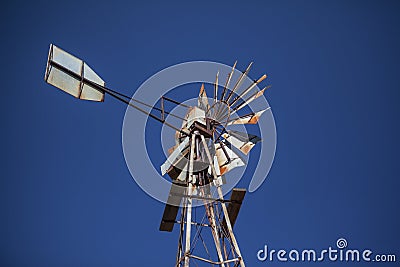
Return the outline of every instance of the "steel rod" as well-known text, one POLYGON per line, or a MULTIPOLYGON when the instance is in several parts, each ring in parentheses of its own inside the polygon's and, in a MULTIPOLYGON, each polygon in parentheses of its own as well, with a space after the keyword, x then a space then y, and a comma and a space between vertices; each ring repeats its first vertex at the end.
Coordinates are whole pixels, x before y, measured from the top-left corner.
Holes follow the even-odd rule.
POLYGON ((179 266, 182 256, 182 245, 184 230, 184 223, 183 223, 185 219, 185 207, 182 207, 180 222, 181 222, 180 229, 179 237, 178 242, 178 250, 176 258, 176 266, 179 266))
POLYGON ((178 105, 180 105, 184 107, 190 108, 190 106, 184 104, 177 101, 164 96, 161 97, 168 101, 178 105))
MULTIPOLYGON (((189 135, 189 134, 181 129, 178 128, 154 115, 131 103, 125 99, 121 97, 130 98, 125 95, 115 91, 111 89, 96 83, 92 81, 85 78, 80 77, 80 75, 51 60, 50 62, 50 66, 58 69, 64 72, 74 78, 78 80, 82 79, 83 83, 85 83, 89 85, 100 92, 109 94, 110 95, 116 99, 132 107, 145 114, 158 121, 187 136, 189 135)), ((164 97, 167 100, 173 102, 177 104, 181 104, 180 103, 174 100, 168 99, 164 97)), ((137 101, 139 100, 134 100, 137 101)))
POLYGON ((224 97, 225 97, 226 91, 229 87, 230 82, 236 66, 237 62, 236 60, 235 62, 230 73, 228 75, 226 82, 224 86, 223 92, 221 96, 221 99, 219 100, 223 101, 224 97))
POLYGON ((253 81, 253 83, 249 86, 241 93, 237 96, 236 97, 229 105, 232 106, 240 99, 242 99, 247 93, 251 91, 254 87, 268 77, 267 76, 265 73, 263 76, 262 76, 257 80, 253 81))
POLYGON ((195 141, 196 135, 192 133, 192 137, 190 151, 189 171, 188 184, 188 196, 186 199, 186 230, 185 247, 185 251, 184 255, 185 259, 184 264, 185 267, 189 267, 189 265, 190 257, 189 259, 190 251, 191 228, 192 210, 192 198, 191 198, 193 186, 192 183, 194 177, 193 176, 194 159, 195 147, 195 141))
MULTIPOLYGON (((220 241, 218 237, 217 228, 215 219, 215 215, 212 203, 210 204, 205 204, 205 208, 208 209, 209 215, 209 219, 210 223, 212 226, 211 228, 213 237, 217 252, 218 258, 221 263, 220 262, 221 267, 225 267, 225 264, 223 263, 224 259, 222 255, 221 246, 220 241)), ((203 136, 202 141, 204 137, 203 136)))
POLYGON ((200 257, 195 255, 190 255, 190 257, 195 259, 203 261, 211 264, 220 265, 224 263, 227 263, 240 261, 240 259, 239 258, 229 259, 231 260, 226 260, 218 262, 213 261, 206 259, 200 257))

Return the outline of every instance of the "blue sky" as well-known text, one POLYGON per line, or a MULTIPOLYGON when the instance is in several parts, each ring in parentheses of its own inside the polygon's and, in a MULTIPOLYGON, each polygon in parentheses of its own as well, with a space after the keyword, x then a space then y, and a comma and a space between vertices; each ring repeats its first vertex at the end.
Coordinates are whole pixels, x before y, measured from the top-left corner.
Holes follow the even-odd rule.
MULTIPOLYGON (((266 71, 273 88, 266 94, 275 116, 278 140, 275 161, 267 179, 258 191, 247 195, 235 228, 239 243, 248 266, 282 266, 280 262, 259 262, 255 254, 266 244, 274 248, 308 248, 323 249, 334 244, 339 237, 345 237, 351 248, 368 248, 379 253, 393 253, 400 257, 399 204, 399 113, 400 28, 399 3, 394 1, 294 1, 167 2, 43 1, 36 3, 8 1, 1 8, 2 94, 0 109, 2 120, 2 173, 0 181, 0 263, 6 266, 173 266, 176 248, 177 233, 162 233, 158 231, 163 205, 147 196, 133 181, 123 159, 121 135, 125 106, 109 98, 103 103, 92 103, 77 100, 46 84, 43 78, 49 44, 53 43, 86 60, 106 82, 109 86, 130 95, 150 76, 168 66, 192 60, 207 60, 230 64, 237 60, 239 69, 244 69, 249 61, 255 61, 250 77, 257 78, 266 71)), ((351 264, 323 262, 314 265, 345 266, 351 264)), ((247 186, 249 181, 243 180, 241 185, 247 186)))

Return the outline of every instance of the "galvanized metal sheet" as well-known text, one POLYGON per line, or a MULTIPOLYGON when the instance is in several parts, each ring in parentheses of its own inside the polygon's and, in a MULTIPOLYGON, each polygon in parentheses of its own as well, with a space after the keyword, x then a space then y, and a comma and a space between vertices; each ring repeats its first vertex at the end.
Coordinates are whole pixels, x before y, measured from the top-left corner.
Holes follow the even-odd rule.
POLYGON ((186 137, 183 141, 171 154, 164 163, 164 164, 161 165, 161 171, 162 175, 166 175, 165 174, 171 166, 178 158, 179 156, 187 145, 188 145, 189 141, 189 137, 186 137))
POLYGON ((86 83, 85 79, 104 87, 105 83, 88 65, 78 58, 68 53, 54 45, 51 45, 50 47, 45 77, 46 82, 72 95, 77 98, 94 101, 104 101, 104 93, 86 83))
POLYGON ((49 70, 49 74, 47 80, 48 83, 64 91, 69 94, 73 95, 73 96, 78 98, 80 94, 80 91, 81 81, 73 78, 69 75, 61 71, 60 70, 50 66, 49 70))
POLYGON ((104 93, 103 93, 92 87, 86 84, 83 84, 82 90, 81 94, 79 98, 85 100, 96 101, 100 102, 104 101, 104 93))
POLYGON ((207 111, 209 108, 210 107, 209 104, 205 89, 204 88, 204 84, 202 84, 200 90, 198 98, 198 107, 205 111, 207 111))
POLYGON ((188 163, 186 162, 183 168, 181 168, 181 172, 180 173, 176 179, 178 181, 182 183, 186 181, 188 167, 188 163))
POLYGON ((221 147, 221 143, 216 143, 218 144, 215 144, 216 155, 218 163, 220 170, 220 175, 224 175, 225 174, 234 168, 242 166, 246 165, 245 164, 245 162, 234 152, 226 145, 224 143, 221 147))
MULTIPOLYGON (((227 207, 228 217, 232 227, 234 227, 235 223, 241 207, 243 199, 244 199, 246 193, 246 189, 236 188, 234 188, 231 195, 230 200, 227 207)), ((223 222, 222 226, 226 231, 227 229, 226 222, 224 219, 223 222)))
POLYGON ((164 231, 171 232, 173 229, 180 204, 185 193, 185 187, 174 184, 172 184, 171 187, 166 205, 163 214, 159 229, 160 231, 164 231))
POLYGON ((51 48, 53 49, 52 54, 52 60, 57 63, 65 67, 75 73, 80 75, 81 74, 83 61, 80 59, 70 54, 54 45, 51 48))
POLYGON ((189 129, 193 123, 197 122, 201 123, 205 125, 206 124, 205 119, 205 111, 199 108, 199 107, 193 106, 195 107, 190 108, 188 112, 185 117, 187 123, 185 128, 189 129))
POLYGON ((222 175, 221 174, 220 168, 218 163, 218 159, 216 155, 215 155, 213 159, 214 171, 215 169, 216 174, 218 177, 222 175))
MULTIPOLYGON (((95 101, 103 101, 104 99, 104 93, 99 91, 96 89, 86 84, 83 84, 82 91, 80 97, 80 99, 95 101)), ((84 73, 84 78, 102 86, 106 85, 105 84, 103 80, 85 63, 84 64, 84 68, 83 75, 84 73)))

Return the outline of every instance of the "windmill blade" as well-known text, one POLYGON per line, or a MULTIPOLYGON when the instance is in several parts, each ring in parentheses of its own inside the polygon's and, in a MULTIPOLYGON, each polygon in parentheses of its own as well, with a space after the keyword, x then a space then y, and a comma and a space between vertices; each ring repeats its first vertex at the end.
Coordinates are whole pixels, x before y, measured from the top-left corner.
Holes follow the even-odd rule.
POLYGON ((176 162, 176 166, 174 165, 169 168, 167 173, 174 182, 175 183, 181 184, 186 182, 186 180, 188 172, 188 161, 186 160, 184 160, 184 156, 183 156, 176 162))
POLYGON ((178 212, 183 196, 185 192, 185 187, 172 183, 167 202, 165 206, 162 218, 160 225, 159 230, 162 231, 172 232, 178 212))
POLYGON ((257 80, 256 80, 249 86, 239 95, 230 103, 230 106, 232 106, 240 99, 241 99, 247 94, 258 84, 267 78, 267 75, 265 74, 262 76, 257 80))
POLYGON ((242 83, 244 79, 248 74, 253 63, 252 61, 248 66, 247 68, 241 75, 237 81, 235 85, 229 94, 226 100, 227 104, 234 93, 240 86, 242 83))
POLYGON ((247 114, 248 115, 241 116, 238 118, 233 119, 229 121, 228 121, 227 125, 244 124, 256 124, 259 120, 259 119, 264 112, 270 109, 270 107, 267 108, 267 109, 259 111, 259 112, 247 114))
POLYGON ((217 177, 220 177, 221 175, 220 167, 219 166, 218 159, 216 155, 214 155, 213 160, 214 169, 216 173, 217 177))
POLYGON ((243 102, 237 106, 232 110, 237 111, 239 110, 253 101, 262 95, 264 95, 263 94, 265 90, 270 88, 271 87, 270 85, 263 88, 263 89, 257 92, 256 92, 248 98, 243 102))
MULTIPOLYGON (((183 141, 184 137, 181 132, 177 131, 175 133, 175 142, 177 146, 183 141)), ((188 130, 187 129, 182 127, 182 129, 188 132, 188 130)), ((183 125, 185 122, 186 121, 183 121, 183 125)), ((170 154, 171 154, 173 150, 169 153, 170 154)))
POLYGON ((177 144, 171 147, 167 150, 169 156, 170 155, 174 152, 173 151, 177 150, 176 149, 179 145, 179 143, 177 143, 177 144))
MULTIPOLYGON (((215 172, 216 172, 217 177, 221 177, 221 180, 222 184, 226 184, 226 178, 224 174, 221 174, 221 172, 218 161, 218 158, 215 154, 213 162, 215 172)), ((209 169, 209 175, 212 175, 211 166, 209 169)))
MULTIPOLYGON (((219 176, 220 178, 221 174, 220 169, 218 161, 218 157, 215 155, 214 154, 213 161, 213 165, 215 172, 218 178, 219 176)), ((208 171, 208 173, 211 177, 212 175, 212 166, 209 166, 208 171)))
POLYGON ((176 160, 188 144, 189 142, 189 137, 186 137, 179 145, 171 154, 164 163, 164 164, 161 165, 161 171, 162 175, 166 175, 165 174, 171 166, 176 160))
POLYGON ((77 98, 84 100, 88 100, 102 102, 104 101, 104 92, 93 86, 93 84, 98 86, 105 87, 105 82, 82 60, 72 55, 52 44, 50 46, 45 76, 45 81, 50 84, 77 98))
POLYGON ((169 155, 171 155, 174 150, 179 146, 179 144, 175 144, 177 145, 170 147, 172 148, 169 148, 167 152, 168 152, 169 155))
POLYGON ((246 165, 245 164, 245 162, 225 144, 222 142, 215 144, 216 155, 218 163, 220 170, 220 175, 224 175, 225 174, 234 168, 242 166, 246 165))
POLYGON ((181 172, 183 172, 187 171, 187 165, 188 159, 187 161, 187 156, 189 152, 189 146, 188 144, 178 156, 171 166, 167 169, 166 173, 174 180, 179 179, 176 177, 180 176, 181 172))
POLYGON ((188 162, 186 162, 186 164, 180 169, 181 171, 176 179, 178 182, 182 183, 186 182, 186 178, 188 173, 188 162))
POLYGON ((210 156, 213 155, 212 166, 210 165, 208 169, 208 175, 211 177, 213 177, 213 172, 212 168, 214 169, 216 177, 218 178, 222 178, 219 180, 223 183, 221 184, 226 184, 226 179, 225 175, 221 175, 221 172, 220 167, 218 162, 218 158, 216 154, 215 153, 215 148, 214 143, 210 148, 212 147, 209 152, 210 152, 210 156))
POLYGON ((208 100, 205 89, 204 88, 204 84, 202 84, 200 90, 198 98, 198 107, 206 111, 208 110, 210 106, 209 105, 208 100))
POLYGON ((216 75, 216 79, 214 85, 214 103, 218 102, 217 101, 218 95, 218 84, 219 70, 216 75))
POLYGON ((257 136, 249 134, 236 131, 229 131, 226 133, 222 134, 222 135, 228 142, 241 151, 245 154, 247 155, 252 148, 253 148, 255 144, 261 141, 261 138, 257 136))
POLYGON ((228 75, 226 82, 224 86, 223 92, 221 96, 220 100, 221 102, 224 98, 226 93, 227 88, 228 88, 234 71, 237 63, 237 61, 235 61, 235 62, 230 73, 228 75))

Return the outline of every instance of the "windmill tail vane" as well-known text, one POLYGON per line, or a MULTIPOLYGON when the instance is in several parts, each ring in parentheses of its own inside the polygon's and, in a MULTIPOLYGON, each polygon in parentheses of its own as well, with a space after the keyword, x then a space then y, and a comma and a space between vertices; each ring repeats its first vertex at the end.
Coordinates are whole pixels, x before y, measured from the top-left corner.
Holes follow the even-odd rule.
POLYGON ((253 63, 251 62, 235 81, 234 76, 237 62, 235 62, 222 87, 219 83, 220 73, 216 73, 212 98, 208 98, 204 84, 201 85, 197 99, 197 105, 190 106, 165 96, 160 99, 160 107, 153 106, 106 87, 105 82, 82 60, 70 54, 54 45, 50 45, 45 75, 46 82, 79 99, 99 102, 103 102, 106 94, 158 121, 175 130, 175 145, 168 150, 169 155, 166 160, 159 168, 162 175, 168 174, 171 180, 171 187, 160 225, 160 231, 171 232, 175 224, 180 224, 177 256, 175 266, 189 266, 191 262, 198 261, 217 266, 245 266, 238 244, 232 229, 236 221, 246 190, 233 188, 230 200, 224 199, 222 186, 227 183, 227 175, 232 169, 247 165, 242 155, 247 155, 257 143, 261 142, 261 137, 245 132, 241 132, 230 128, 236 125, 257 124, 262 114, 270 107, 242 115, 238 112, 263 95, 269 86, 259 90, 258 85, 267 78, 266 73, 245 88, 241 89, 253 63), (215 258, 209 254, 202 235, 202 228, 208 228, 211 242, 215 248, 215 258), (165 109, 165 102, 185 107, 187 111, 183 118, 165 109), (201 239, 207 256, 201 256, 194 250, 201 239), (165 119, 170 116, 183 121, 180 126, 173 125, 165 119), (193 212, 200 208, 205 214, 199 222, 193 212), (181 211, 180 219, 176 220, 180 209, 181 211), (193 228, 198 231, 192 233, 193 228), (200 203, 197 208, 196 203, 200 203))

